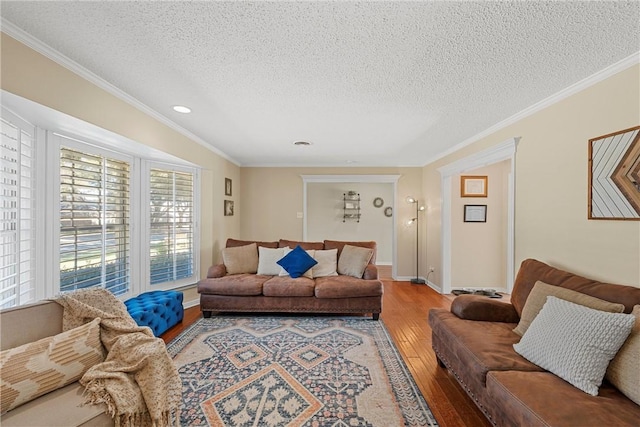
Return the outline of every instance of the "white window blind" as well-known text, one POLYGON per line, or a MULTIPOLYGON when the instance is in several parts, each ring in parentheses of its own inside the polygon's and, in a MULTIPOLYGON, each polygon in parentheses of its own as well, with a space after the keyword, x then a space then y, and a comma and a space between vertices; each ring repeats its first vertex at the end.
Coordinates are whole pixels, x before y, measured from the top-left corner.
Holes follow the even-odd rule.
POLYGON ((35 152, 34 128, 17 120, 12 122, 8 121, 3 117, 1 121, 1 144, 0 167, 1 203, 2 208, 0 228, 0 308, 10 307, 35 301, 35 218, 34 214, 35 196, 34 162, 35 152))
POLYGON ((194 243, 194 175, 190 173, 151 168, 149 176, 150 198, 150 285, 164 284, 190 278, 194 275, 195 248, 194 243))
POLYGON ((65 292, 83 288, 102 286, 117 295, 128 293, 130 286, 130 166, 128 162, 109 158, 103 155, 87 153, 60 147, 60 291, 65 292))

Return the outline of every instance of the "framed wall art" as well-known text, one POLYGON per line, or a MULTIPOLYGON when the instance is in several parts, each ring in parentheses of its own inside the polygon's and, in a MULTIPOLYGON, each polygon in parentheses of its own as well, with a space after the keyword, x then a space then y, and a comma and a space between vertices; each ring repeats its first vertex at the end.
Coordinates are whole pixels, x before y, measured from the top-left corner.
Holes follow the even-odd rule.
POLYGON ((225 196, 232 196, 232 180, 229 178, 225 178, 225 196))
POLYGON ((487 218, 487 205, 464 205, 464 222, 486 222, 487 218))
POLYGON ((487 197, 488 176, 467 176, 463 175, 461 178, 461 197, 487 197))
POLYGON ((601 220, 640 220, 640 126, 631 128, 594 138, 589 140, 589 172, 588 219, 601 220))
POLYGON ((234 202, 230 200, 224 200, 224 216, 233 216, 234 214, 234 202))

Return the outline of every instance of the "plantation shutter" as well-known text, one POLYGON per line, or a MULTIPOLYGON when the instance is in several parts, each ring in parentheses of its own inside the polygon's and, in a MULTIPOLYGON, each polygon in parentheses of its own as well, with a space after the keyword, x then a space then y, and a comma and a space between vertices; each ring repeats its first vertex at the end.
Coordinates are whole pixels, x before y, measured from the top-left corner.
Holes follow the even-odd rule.
POLYGON ((1 118, 1 142, 0 169, 1 203, 2 207, 0 229, 0 308, 5 308, 35 301, 35 218, 34 214, 35 196, 34 162, 35 152, 34 128, 19 120, 15 121, 18 125, 1 118))
POLYGON ((150 169, 150 283, 154 285, 169 282, 173 282, 191 277, 194 273, 194 177, 192 173, 179 172, 159 169, 150 169))
POLYGON ((106 288, 116 295, 126 293, 130 287, 130 264, 129 255, 130 223, 130 166, 128 162, 108 158, 102 155, 85 153, 61 147, 60 157, 60 291, 64 292, 85 288, 100 286, 106 288))

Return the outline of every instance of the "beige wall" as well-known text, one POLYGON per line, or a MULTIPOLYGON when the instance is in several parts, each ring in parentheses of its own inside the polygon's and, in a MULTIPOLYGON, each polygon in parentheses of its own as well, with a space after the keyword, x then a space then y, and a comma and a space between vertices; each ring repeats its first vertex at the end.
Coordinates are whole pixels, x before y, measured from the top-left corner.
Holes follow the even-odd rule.
POLYGON ((325 239, 342 240, 372 240, 377 242, 377 255, 376 262, 380 264, 391 264, 392 260, 393 237, 393 218, 384 216, 384 208, 393 204, 393 184, 389 183, 307 183, 307 241, 321 241, 325 239), (354 191, 360 194, 360 210, 361 216, 359 221, 352 219, 343 220, 343 194, 349 191, 354 191), (376 197, 380 197, 387 203, 378 209, 373 205, 373 201, 376 197))
MULTIPOLYGON (((451 223, 451 284, 452 288, 463 287, 474 287, 500 289, 506 289, 506 257, 507 195, 508 175, 510 171, 510 161, 503 161, 492 165, 470 171, 464 175, 474 175, 487 176, 487 198, 467 197, 461 197, 460 185, 452 185, 451 201, 453 217, 451 223), (487 205, 487 214, 486 223, 478 222, 464 222, 464 205, 487 205)), ((456 184, 460 182, 460 175, 452 179, 456 184)))
MULTIPOLYGON (((640 121, 640 66, 636 65, 517 122, 453 154, 426 166, 424 170, 424 192, 436 207, 441 201, 438 168, 514 137, 521 137, 516 154, 515 260, 517 268, 525 258, 535 258, 561 268, 600 280, 640 287, 640 221, 587 221, 588 139, 638 125, 640 121)), ((440 247, 439 208, 435 207, 431 213, 428 244, 429 253, 438 252, 437 258, 441 261, 440 247)))
MULTIPOLYGON (((236 181, 240 180, 240 168, 209 150, 89 82, 49 59, 2 33, 1 46, 1 85, 2 89, 118 134, 148 146, 168 153, 202 167, 201 184, 201 230, 200 275, 205 275, 209 266, 217 259, 220 248, 228 236, 238 236, 240 227, 239 216, 223 217, 224 178, 229 177, 236 181)), ((189 292, 186 297, 197 298, 194 292, 189 292)))
MULTIPOLYGON (((397 249, 397 275, 403 277, 412 277, 415 273, 415 229, 404 226, 406 219, 414 216, 414 206, 406 203, 405 198, 410 195, 417 197, 421 192, 422 168, 269 168, 247 167, 241 169, 242 178, 240 208, 239 212, 242 226, 240 239, 276 240, 282 238, 300 241, 303 237, 303 219, 297 218, 297 212, 303 212, 303 175, 402 175, 398 180, 396 198, 397 208, 393 219, 396 227, 397 249)), ((385 200, 385 205, 393 205, 392 201, 385 200)), ((425 257, 425 252, 421 249, 421 256, 425 257)))

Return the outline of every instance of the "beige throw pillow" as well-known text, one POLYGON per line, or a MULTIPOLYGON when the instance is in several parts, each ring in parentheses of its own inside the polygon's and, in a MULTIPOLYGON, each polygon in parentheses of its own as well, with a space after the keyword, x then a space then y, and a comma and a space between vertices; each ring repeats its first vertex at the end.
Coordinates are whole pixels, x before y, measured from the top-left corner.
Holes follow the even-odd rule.
POLYGON ((631 314, 635 317, 635 324, 629 336, 614 358, 610 363, 606 373, 605 378, 627 397, 640 406, 640 305, 635 305, 631 314))
POLYGON ((550 285, 540 281, 537 281, 531 291, 524 305, 520 321, 516 328, 512 331, 519 335, 523 336, 533 320, 538 314, 546 301, 548 296, 552 296, 584 306, 598 310, 614 313, 622 313, 624 310, 624 305, 610 302, 562 287, 550 285))
POLYGON ((337 272, 342 275, 346 275, 358 278, 362 278, 365 269, 373 255, 373 249, 353 246, 347 244, 344 246, 339 259, 337 272))
POLYGON ((550 295, 543 307, 519 342, 513 346, 515 351, 533 363, 553 373, 578 388, 591 395, 596 396, 610 362, 628 337, 635 321, 635 317, 629 314, 604 312, 573 303, 550 295))
POLYGON ((240 273, 256 274, 258 267, 258 252, 256 242, 248 245, 236 247, 224 248, 222 251, 223 262, 226 268, 228 274, 242 274, 240 273))
POLYGON ((337 276, 337 247, 336 249, 324 250, 317 250, 316 249, 314 259, 319 262, 312 269, 312 274, 314 278, 318 277, 337 276))
POLYGON ((11 349, 0 352, 0 364, 1 412, 3 413, 38 397, 79 380, 90 367, 103 361, 105 356, 104 349, 100 340, 100 318, 96 318, 91 322, 71 330, 11 349))
POLYGON ((262 247, 258 247, 259 253, 259 258, 258 263, 257 274, 261 275, 265 275, 278 276, 283 270, 281 266, 277 264, 277 261, 281 259, 286 254, 284 250, 290 248, 276 248, 274 249, 262 247))

